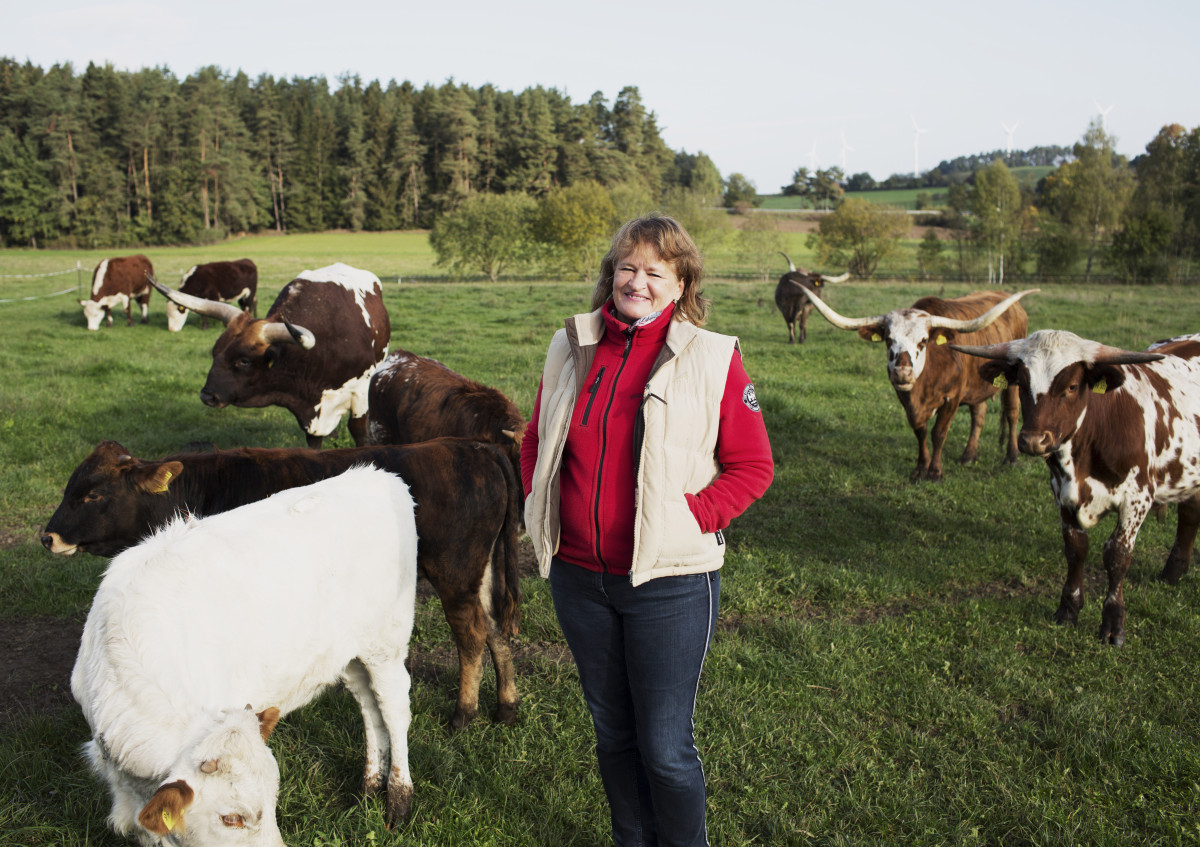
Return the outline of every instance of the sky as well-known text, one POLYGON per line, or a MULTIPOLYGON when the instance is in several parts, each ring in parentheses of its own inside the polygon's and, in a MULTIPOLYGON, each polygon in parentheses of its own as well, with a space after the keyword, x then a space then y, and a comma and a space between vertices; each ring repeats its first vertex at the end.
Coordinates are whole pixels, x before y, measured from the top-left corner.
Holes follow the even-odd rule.
POLYGON ((0 0, 0 55, 46 67, 70 62, 79 74, 92 62, 129 70, 166 66, 181 80, 204 65, 279 78, 325 76, 334 89, 340 77, 439 85, 447 81, 517 92, 539 85, 559 90, 581 104, 599 90, 611 104, 624 86, 636 86, 671 149, 709 155, 724 177, 741 172, 763 193, 777 193, 798 167, 838 167, 876 177, 927 170, 942 160, 1005 148, 1010 136, 1013 149, 1074 144, 1104 109, 1104 125, 1126 156, 1137 156, 1165 123, 1200 126, 1200 77, 1194 42, 1200 30, 1200 4, 1190 0, 1132 2, 1035 0, 983 3, 967 0, 840 0, 740 0, 673 2, 618 0, 594 4, 541 0, 426 2, 353 0, 258 3, 253 0, 109 0, 0 0))

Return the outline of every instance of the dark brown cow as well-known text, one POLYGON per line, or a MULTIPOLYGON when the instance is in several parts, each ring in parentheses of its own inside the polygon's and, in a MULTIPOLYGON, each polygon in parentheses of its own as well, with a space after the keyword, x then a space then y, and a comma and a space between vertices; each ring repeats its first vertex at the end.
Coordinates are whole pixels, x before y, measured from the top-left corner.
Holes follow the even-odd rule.
MULTIPOLYGON (((193 266, 184 276, 179 289, 180 293, 203 299, 231 303, 236 302, 239 309, 248 310, 252 316, 257 316, 257 300, 256 296, 258 276, 257 267, 253 261, 247 258, 234 261, 222 261, 193 266)), ((167 308, 168 330, 178 332, 184 327, 190 309, 170 301, 167 308)), ((207 315, 202 315, 201 330, 207 329, 209 319, 207 315)))
POLYGON ((476 716, 484 647, 490 650, 497 675, 497 720, 514 723, 518 704, 510 641, 519 624, 520 587, 517 555, 518 505, 521 486, 505 453, 495 445, 464 439, 443 438, 414 445, 326 450, 246 448, 208 453, 177 454, 156 462, 135 459, 118 442, 104 441, 72 473, 62 501, 44 529, 41 542, 53 553, 72 554, 78 550, 110 557, 138 542, 177 513, 211 515, 268 497, 275 492, 335 476, 354 466, 369 464, 397 474, 407 482, 417 506, 418 565, 439 596, 459 652, 460 684, 452 725, 459 729, 476 716))
POLYGON ((1115 510, 1118 520, 1102 551, 1109 582, 1099 629, 1100 640, 1116 645, 1125 643, 1123 585, 1140 527, 1151 510, 1178 503, 1178 524, 1175 541, 1159 579, 1175 585, 1189 568, 1200 515, 1200 333, 1154 344, 1143 353, 1108 347, 1064 331, 1041 330, 1024 339, 996 345, 961 347, 962 352, 985 358, 980 375, 1019 388, 1023 425, 1019 441, 1021 452, 1045 458, 1059 510, 1068 572, 1054 621, 1075 624, 1084 602, 1082 576, 1089 545, 1087 530, 1115 510))
POLYGON ((783 315, 789 331, 789 343, 796 343, 797 323, 799 328, 799 343, 805 343, 807 322, 813 308, 810 299, 822 296, 822 290, 825 284, 841 282, 848 278, 848 273, 835 277, 826 277, 820 274, 811 272, 803 268, 797 268, 786 253, 781 253, 788 262, 789 271, 781 276, 777 285, 774 296, 775 302, 783 315))
POLYGON ((435 360, 398 349, 387 357, 373 375, 369 391, 368 428, 368 444, 403 444, 419 442, 440 436, 466 437, 496 443, 509 455, 518 479, 520 479, 520 442, 526 423, 517 406, 499 390, 468 379, 435 360))
POLYGON ((156 283, 156 288, 173 302, 228 324, 212 348, 212 365, 200 395, 204 404, 218 408, 230 405, 246 407, 281 406, 291 411, 306 435, 309 448, 320 448, 324 437, 333 432, 347 410, 350 414, 348 428, 357 445, 366 444, 368 390, 372 373, 386 355, 390 337, 390 320, 382 299, 382 286, 375 274, 339 263, 316 271, 306 271, 284 287, 264 319, 256 319, 246 312, 224 303, 187 296, 156 283))
MULTIPOLYGON (((978 443, 985 419, 987 401, 1000 390, 979 375, 980 362, 950 349, 946 342, 956 341, 988 344, 1026 336, 1028 316, 1016 301, 1038 288, 1008 295, 1002 292, 978 292, 948 300, 932 297, 920 298, 912 307, 870 317, 853 319, 841 316, 817 297, 811 302, 836 327, 855 330, 866 340, 887 343, 889 379, 918 441, 918 459, 910 480, 942 480, 942 450, 953 418, 961 405, 970 407, 971 428, 966 448, 959 461, 968 465, 977 459, 978 443), (927 423, 936 412, 931 453, 926 446, 927 423)), ((1007 436, 1006 463, 1015 464, 1018 454, 1016 435, 1019 410, 1015 387, 1003 391, 1000 443, 1004 444, 1007 436)))
POLYGON ((127 317, 127 325, 133 326, 131 307, 134 300, 139 303, 142 315, 141 323, 148 323, 148 305, 151 293, 150 279, 153 275, 153 266, 145 255, 137 254, 128 256, 114 257, 101 261, 93 273, 91 295, 90 299, 77 301, 83 307, 88 329, 94 331, 99 329, 101 321, 105 320, 110 328, 113 324, 111 309, 115 306, 123 307, 127 317))

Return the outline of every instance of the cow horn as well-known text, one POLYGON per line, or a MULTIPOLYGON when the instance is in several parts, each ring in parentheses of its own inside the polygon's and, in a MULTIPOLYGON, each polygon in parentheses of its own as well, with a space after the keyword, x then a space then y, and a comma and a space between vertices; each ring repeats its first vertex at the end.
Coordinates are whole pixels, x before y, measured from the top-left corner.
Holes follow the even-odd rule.
POLYGON ((864 318, 848 318, 839 314, 817 296, 808 299, 832 325, 839 328, 850 330, 881 323, 887 315, 880 315, 864 318))
POLYGON ((787 254, 781 251, 777 251, 787 260, 789 267, 789 272, 796 272, 796 267, 793 262, 787 254))
POLYGON ((1006 361, 1009 359, 1009 352, 1012 342, 1004 342, 985 346, 960 345, 951 343, 949 346, 952 350, 977 357, 1006 361))
POLYGON ((295 325, 285 320, 279 322, 264 323, 262 330, 262 338, 267 344, 286 343, 295 343, 306 349, 312 349, 316 343, 315 334, 301 326, 295 325))
POLYGON ((1124 365, 1129 364, 1144 364, 1165 358, 1163 354, 1129 351, 1101 344, 1090 364, 1124 365))
POLYGON ((1038 292, 1041 289, 1028 289, 1012 295, 986 312, 973 319, 967 320, 954 319, 935 315, 930 317, 930 327, 950 329, 966 333, 979 331, 991 324, 1012 305, 1027 294, 1038 292))
POLYGON ((146 276, 150 283, 165 297, 183 308, 189 309, 203 316, 218 320, 227 325, 243 311, 227 303, 197 297, 171 289, 163 285, 147 272, 146 276))
POLYGON ((822 280, 826 283, 838 283, 843 282, 849 278, 850 272, 848 271, 837 277, 831 277, 822 275, 822 280))

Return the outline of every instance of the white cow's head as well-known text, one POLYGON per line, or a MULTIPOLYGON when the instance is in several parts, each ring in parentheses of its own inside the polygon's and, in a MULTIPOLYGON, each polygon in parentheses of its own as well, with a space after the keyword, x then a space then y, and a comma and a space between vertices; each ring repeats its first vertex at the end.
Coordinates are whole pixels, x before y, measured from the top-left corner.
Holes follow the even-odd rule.
POLYGON ((109 326, 112 322, 108 309, 111 304, 107 303, 111 298, 105 298, 105 301, 90 300, 78 300, 78 302, 83 308, 88 330, 97 331, 107 314, 109 317, 109 326))
POLYGON ((250 707, 225 713, 217 726, 181 756, 169 775, 136 815, 141 837, 149 843, 185 847, 223 847, 227 845, 252 845, 256 847, 285 847, 275 819, 280 775, 277 764, 265 742, 278 719, 279 709, 271 708, 257 715, 250 707))
POLYGON ((166 309, 168 328, 170 332, 176 332, 181 331, 186 322, 189 311, 186 307, 181 306, 172 301, 169 301, 166 309))

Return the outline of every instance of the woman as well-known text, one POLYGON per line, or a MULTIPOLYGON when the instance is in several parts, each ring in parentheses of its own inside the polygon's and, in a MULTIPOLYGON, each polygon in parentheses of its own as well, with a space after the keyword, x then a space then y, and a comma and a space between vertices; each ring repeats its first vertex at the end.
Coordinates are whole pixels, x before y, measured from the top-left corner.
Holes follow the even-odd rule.
POLYGON ((769 443, 753 387, 743 367, 736 339, 703 330, 709 303, 701 295, 702 261, 693 240, 672 217, 653 216, 633 220, 619 229, 601 267, 590 314, 572 316, 551 341, 534 411, 522 443, 521 460, 527 523, 544 577, 549 576, 557 616, 576 662, 597 737, 597 758, 610 808, 614 841, 619 845, 706 845, 704 776, 693 736, 693 713, 699 679, 717 615, 725 526, 766 491, 774 475, 769 443))

